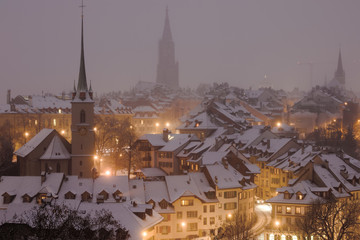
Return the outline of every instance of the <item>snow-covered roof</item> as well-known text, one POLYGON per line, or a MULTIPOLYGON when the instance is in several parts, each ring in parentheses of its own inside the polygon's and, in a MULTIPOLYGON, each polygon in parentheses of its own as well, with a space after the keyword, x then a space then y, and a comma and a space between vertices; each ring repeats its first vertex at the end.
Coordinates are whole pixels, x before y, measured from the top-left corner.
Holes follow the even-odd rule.
POLYGON ((214 191, 207 182, 206 176, 202 173, 198 172, 199 173, 194 173, 186 175, 169 176, 165 176, 167 188, 171 203, 183 196, 194 196, 205 202, 213 202, 217 200, 207 198, 204 192, 209 191, 214 191), (199 182, 204 183, 200 186, 203 188, 198 187, 199 182))
POLYGON ((64 159, 71 159, 71 155, 64 145, 59 136, 57 135, 55 135, 48 146, 45 152, 40 158, 41 159, 51 160, 64 159))
POLYGON ((226 157, 229 152, 228 151, 226 152, 216 151, 218 152, 205 152, 202 156, 202 163, 203 165, 207 165, 209 164, 211 165, 215 163, 216 162, 220 162, 226 157))
POLYGON ((56 130, 52 129, 49 129, 45 128, 43 129, 31 139, 26 143, 19 149, 13 154, 17 155, 21 157, 24 157, 28 155, 30 153, 41 143, 53 132, 56 130))
POLYGON ((159 168, 142 168, 141 171, 144 175, 146 177, 156 177, 165 176, 168 174, 161 169, 159 168))

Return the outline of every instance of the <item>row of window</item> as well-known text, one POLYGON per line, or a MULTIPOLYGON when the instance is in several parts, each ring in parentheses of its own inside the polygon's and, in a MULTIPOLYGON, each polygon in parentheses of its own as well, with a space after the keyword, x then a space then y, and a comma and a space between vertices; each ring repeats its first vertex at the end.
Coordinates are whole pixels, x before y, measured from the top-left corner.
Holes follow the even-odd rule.
MULTIPOLYGON (((294 208, 290 206, 286 206, 285 209, 285 213, 288 214, 292 214, 292 209, 294 208)), ((295 210, 295 214, 301 214, 301 207, 297 207, 296 205, 295 210)), ((277 206, 277 213, 283 213, 283 206, 277 206)))
MULTIPOLYGON (((196 223, 187 223, 186 226, 180 225, 182 224, 177 224, 177 232, 182 232, 186 227, 186 231, 197 231, 198 229, 198 224, 196 223)), ((171 226, 160 226, 156 228, 156 233, 165 234, 169 234, 171 231, 171 226)))
POLYGON ((172 152, 158 152, 158 157, 161 158, 172 158, 172 152))
POLYGON ((172 162, 159 162, 159 167, 162 168, 172 168, 172 162))

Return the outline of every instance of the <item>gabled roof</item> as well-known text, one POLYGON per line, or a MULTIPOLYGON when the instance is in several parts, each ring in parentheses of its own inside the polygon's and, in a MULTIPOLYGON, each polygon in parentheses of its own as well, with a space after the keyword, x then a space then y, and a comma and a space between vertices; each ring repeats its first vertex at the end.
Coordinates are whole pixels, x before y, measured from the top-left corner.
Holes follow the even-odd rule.
POLYGON ((186 175, 181 175, 165 176, 166 184, 169 195, 170 201, 172 203, 179 199, 180 197, 185 196, 193 196, 200 199, 201 201, 208 202, 213 202, 218 200, 216 199, 208 199, 204 193, 211 190, 215 191, 209 184, 204 174, 205 173, 196 172, 198 173, 194 173, 186 175), (198 183, 202 183, 201 188, 199 187, 198 183))
POLYGON ((52 133, 56 130, 52 129, 47 129, 45 128, 43 129, 31 139, 21 147, 21 148, 14 152, 14 154, 21 157, 25 157, 30 153, 40 144, 52 133))
POLYGON ((55 135, 47 148, 45 152, 40 158, 41 159, 51 160, 62 159, 71 159, 71 155, 70 154, 66 148, 58 135, 55 135))

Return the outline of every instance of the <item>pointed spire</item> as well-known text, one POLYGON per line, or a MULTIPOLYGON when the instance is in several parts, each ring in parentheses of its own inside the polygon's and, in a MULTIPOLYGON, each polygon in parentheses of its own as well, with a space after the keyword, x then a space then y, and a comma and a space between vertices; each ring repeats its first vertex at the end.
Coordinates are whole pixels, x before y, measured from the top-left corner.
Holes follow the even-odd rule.
POLYGON ((172 36, 170 26, 168 11, 168 5, 166 8, 166 12, 165 23, 163 33, 162 40, 172 41, 172 36))
POLYGON ((93 92, 91 83, 92 83, 90 79, 90 81, 89 92, 93 92))
POLYGON ((73 92, 76 92, 76 89, 75 80, 74 78, 74 83, 73 92))
POLYGON ((344 72, 342 63, 341 48, 339 48, 339 49, 338 64, 336 72, 341 73, 343 73, 344 72))
MULTIPOLYGON (((88 91, 87 84, 85 67, 84 48, 83 28, 83 12, 82 12, 81 31, 81 57, 80 62, 79 77, 78 82, 77 91, 83 92, 87 92, 88 91)), ((83 8, 84 6, 82 5, 81 7, 83 8)))

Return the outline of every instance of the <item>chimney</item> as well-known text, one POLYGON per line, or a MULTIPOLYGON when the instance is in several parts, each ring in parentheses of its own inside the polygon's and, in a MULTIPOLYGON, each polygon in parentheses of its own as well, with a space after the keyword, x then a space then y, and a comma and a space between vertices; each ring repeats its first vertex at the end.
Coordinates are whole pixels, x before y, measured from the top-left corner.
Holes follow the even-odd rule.
POLYGON ((270 147, 270 139, 267 139, 267 149, 271 148, 270 147))
POLYGON ((166 142, 168 142, 169 138, 169 135, 170 131, 166 128, 164 128, 163 131, 163 140, 166 142))
POLYGON ((11 91, 9 88, 7 91, 7 104, 10 104, 11 102, 11 91))

